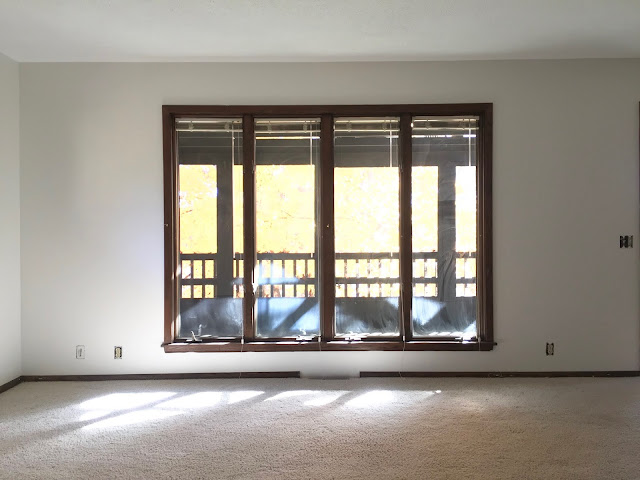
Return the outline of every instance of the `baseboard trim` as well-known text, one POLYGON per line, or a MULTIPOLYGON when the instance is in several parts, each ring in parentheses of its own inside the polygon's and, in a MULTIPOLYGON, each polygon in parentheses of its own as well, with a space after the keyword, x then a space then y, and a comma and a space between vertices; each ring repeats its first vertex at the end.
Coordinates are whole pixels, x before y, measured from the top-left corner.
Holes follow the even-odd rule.
POLYGON ((208 373, 148 374, 122 374, 100 375, 29 375, 21 377, 23 382, 40 382, 63 381, 102 381, 125 380, 171 380, 194 379, 227 379, 250 378, 300 378, 300 371, 283 371, 281 372, 242 372, 208 373))
POLYGON ((374 372, 364 371, 359 373, 361 378, 390 377, 410 377, 414 378, 429 377, 441 377, 494 378, 504 378, 508 377, 527 378, 549 378, 572 377, 640 377, 640 371, 557 371, 535 372, 432 372, 374 372))
POLYGON ((18 377, 2 385, 0 385, 0 394, 1 394, 18 385, 22 383, 23 379, 22 377, 18 377))
MULTIPOLYGON (((172 380, 195 379, 229 379, 252 378, 301 378, 300 371, 282 371, 280 372, 232 372, 216 373, 136 374, 90 375, 30 375, 18 377, 0 386, 0 394, 7 391, 23 382, 88 381, 141 380, 172 380)), ((440 371, 430 372, 417 372, 413 371, 401 372, 362 371, 359 378, 385 378, 390 377, 423 378, 548 378, 587 377, 640 377, 640 371, 563 371, 529 372, 447 372, 440 371)))

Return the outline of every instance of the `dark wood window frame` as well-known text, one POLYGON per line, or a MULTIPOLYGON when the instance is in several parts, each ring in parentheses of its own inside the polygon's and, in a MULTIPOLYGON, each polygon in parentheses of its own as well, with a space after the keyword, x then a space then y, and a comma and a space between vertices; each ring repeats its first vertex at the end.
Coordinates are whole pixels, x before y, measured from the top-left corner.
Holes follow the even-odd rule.
POLYGON ((379 350, 412 351, 426 350, 441 351, 489 351, 495 347, 493 330, 492 169, 493 103, 471 103, 462 104, 287 106, 224 106, 166 105, 162 107, 163 127, 164 188, 165 302, 164 335, 164 352, 312 351, 379 350), (313 117, 321 119, 319 197, 330 201, 322 201, 320 209, 320 254, 322 261, 318 263, 321 293, 320 317, 322 335, 313 341, 296 341, 288 339, 257 339, 255 335, 254 298, 252 288, 245 288, 243 338, 229 341, 187 342, 176 338, 175 330, 179 307, 178 292, 179 282, 175 274, 178 263, 178 195, 176 118, 243 118, 244 215, 245 219, 244 262, 244 285, 253 284, 255 244, 254 203, 255 188, 254 175, 255 157, 254 118, 292 118, 313 117), (397 116, 400 120, 400 251, 401 305, 400 339, 346 341, 335 337, 334 311, 335 293, 334 289, 335 269, 333 217, 333 122, 335 117, 397 116), (411 168, 412 158, 411 121, 414 116, 476 116, 478 120, 477 158, 477 338, 472 341, 462 341, 451 338, 415 339, 411 336, 411 280, 411 168))

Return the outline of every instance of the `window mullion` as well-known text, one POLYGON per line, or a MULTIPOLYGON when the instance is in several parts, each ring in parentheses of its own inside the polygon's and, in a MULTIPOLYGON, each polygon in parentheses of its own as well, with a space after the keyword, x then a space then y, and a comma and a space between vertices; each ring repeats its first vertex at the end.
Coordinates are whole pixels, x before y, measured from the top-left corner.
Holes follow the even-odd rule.
POLYGON ((476 143, 477 173, 477 258, 476 276, 477 288, 477 337, 479 342, 493 343, 493 319, 493 278, 492 265, 493 261, 492 240, 492 149, 492 108, 490 105, 484 113, 478 119, 479 135, 476 143))
POLYGON ((217 172, 217 195, 218 203, 217 220, 217 245, 216 268, 217 287, 216 297, 233 297, 233 267, 234 259, 233 236, 228 229, 233 229, 233 158, 228 161, 217 161, 215 165, 217 172))
POLYGON ((321 338, 326 341, 335 339, 335 247, 334 224, 334 139, 333 116, 328 114, 321 117, 321 131, 320 140, 321 144, 319 193, 320 205, 320 254, 319 271, 320 275, 321 323, 321 338))
POLYGON ((400 314, 401 318, 401 336, 407 341, 412 340, 412 316, 411 312, 413 287, 412 282, 412 227, 411 193, 412 137, 411 114, 403 114, 400 118, 399 134, 400 162, 400 250, 401 302, 400 314))
POLYGON ((255 301, 254 278, 256 251, 255 188, 255 148, 254 119, 253 115, 243 115, 243 187, 244 197, 243 201, 244 217, 244 272, 243 337, 245 341, 252 341, 255 336, 255 316, 254 305, 255 301))
POLYGON ((164 337, 164 343, 169 344, 175 340, 177 328, 176 322, 179 315, 179 299, 178 295, 179 281, 177 276, 179 235, 178 230, 178 210, 178 160, 177 156, 175 118, 168 109, 163 108, 162 116, 163 124, 164 188, 164 268, 165 272, 164 295, 165 306, 164 337))
POLYGON ((439 165, 438 172, 438 246, 437 269, 437 297, 445 305, 450 305, 456 298, 456 251, 455 188, 456 164, 450 160, 445 160, 439 165))

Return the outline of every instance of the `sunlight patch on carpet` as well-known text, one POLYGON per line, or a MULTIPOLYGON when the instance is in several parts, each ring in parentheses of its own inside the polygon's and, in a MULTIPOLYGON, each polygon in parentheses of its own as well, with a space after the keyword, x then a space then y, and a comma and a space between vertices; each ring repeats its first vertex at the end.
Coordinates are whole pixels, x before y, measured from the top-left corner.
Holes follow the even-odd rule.
POLYGON ((345 406, 359 408, 365 408, 378 407, 392 402, 394 398, 394 393, 387 390, 372 390, 374 391, 367 392, 347 402, 345 406))
POLYGON ((157 405, 157 408, 183 409, 198 408, 204 408, 211 407, 220 403, 222 396, 222 392, 201 392, 177 398, 174 398, 157 405))
POLYGON ((295 397, 310 395, 321 393, 319 391, 309 390, 291 390, 289 391, 285 391, 277 394, 264 400, 265 401, 281 400, 290 398, 295 397))
POLYGON ((174 396, 176 392, 142 392, 138 393, 115 393, 92 399, 81 403, 78 407, 84 410, 106 410, 110 411, 125 410, 136 408, 174 396))
POLYGON ((229 393, 228 396, 227 404, 232 404, 251 399, 260 395, 264 394, 264 391, 256 391, 248 390, 244 391, 237 391, 229 393))
POLYGON ((324 406, 334 402, 343 395, 348 392, 342 391, 338 392, 324 392, 305 402, 304 405, 309 406, 324 406))
POLYGON ((87 430, 125 426, 146 422, 164 419, 185 413, 185 412, 177 410, 146 409, 127 413, 125 414, 99 421, 82 428, 87 430))

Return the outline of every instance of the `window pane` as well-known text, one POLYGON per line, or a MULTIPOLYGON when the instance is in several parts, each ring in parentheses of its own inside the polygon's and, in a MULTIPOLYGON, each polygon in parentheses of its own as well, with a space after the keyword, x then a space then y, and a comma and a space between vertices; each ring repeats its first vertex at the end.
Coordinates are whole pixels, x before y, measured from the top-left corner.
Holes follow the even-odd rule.
POLYGON ((398 120, 394 118, 342 118, 335 120, 334 181, 336 276, 336 334, 340 336, 361 335, 381 335, 390 336, 399 334, 399 181, 398 158, 398 120))
POLYGON ((239 337, 242 331, 242 269, 238 270, 237 265, 242 263, 242 244, 243 234, 241 120, 181 119, 176 121, 179 169, 179 253, 180 309, 179 338, 191 338, 195 335, 202 337, 239 337))
POLYGON ((255 276, 257 284, 256 299, 256 331, 258 336, 276 338, 318 335, 320 326, 317 292, 318 280, 316 274, 317 245, 316 232, 316 168, 319 151, 319 138, 320 124, 318 119, 283 119, 277 120, 257 120, 255 125, 256 147, 256 228, 257 262, 255 276))
POLYGON ((476 199, 476 148, 477 118, 427 117, 413 118, 412 212, 413 274, 413 332, 415 336, 473 338, 476 334, 476 308, 475 259, 477 222, 476 199))
POLYGON ((476 165, 471 166, 456 166, 456 173, 455 189, 456 201, 455 205, 456 209, 455 215, 456 221, 456 252, 476 252, 476 181, 476 165))

